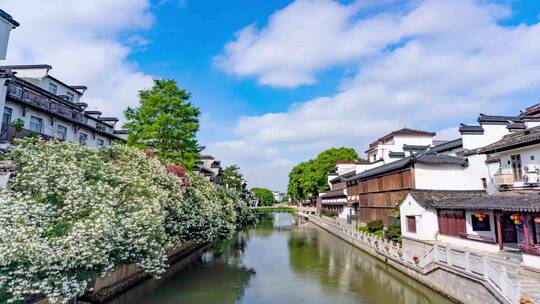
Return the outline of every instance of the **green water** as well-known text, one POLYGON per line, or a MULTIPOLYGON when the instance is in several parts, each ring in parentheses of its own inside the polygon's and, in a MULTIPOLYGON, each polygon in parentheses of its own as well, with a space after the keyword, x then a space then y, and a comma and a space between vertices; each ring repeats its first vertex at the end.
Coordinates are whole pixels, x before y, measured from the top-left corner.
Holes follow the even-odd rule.
POLYGON ((255 226, 237 234, 234 239, 219 244, 208 250, 196 261, 179 271, 172 269, 163 279, 146 281, 125 294, 110 302, 116 304, 140 303, 144 304, 201 303, 291 303, 295 304, 312 303, 375 303, 379 304, 402 303, 410 304, 421 303, 453 303, 444 297, 371 257, 341 240, 302 219, 286 213, 275 213, 262 216, 260 222, 255 226))

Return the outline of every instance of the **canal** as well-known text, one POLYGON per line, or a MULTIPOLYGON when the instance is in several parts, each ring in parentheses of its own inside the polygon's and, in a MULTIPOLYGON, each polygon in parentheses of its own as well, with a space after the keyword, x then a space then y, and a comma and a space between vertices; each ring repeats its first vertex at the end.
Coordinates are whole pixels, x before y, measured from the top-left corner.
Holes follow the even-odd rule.
POLYGON ((194 303, 198 304, 213 303, 296 303, 330 303, 334 304, 349 303, 406 304, 427 303, 445 304, 453 302, 332 235, 301 218, 285 213, 273 213, 262 216, 258 224, 239 233, 232 239, 216 245, 208 250, 196 261, 181 270, 175 272, 174 267, 161 280, 148 280, 109 303, 116 304, 129 304, 133 303, 150 304, 194 303))

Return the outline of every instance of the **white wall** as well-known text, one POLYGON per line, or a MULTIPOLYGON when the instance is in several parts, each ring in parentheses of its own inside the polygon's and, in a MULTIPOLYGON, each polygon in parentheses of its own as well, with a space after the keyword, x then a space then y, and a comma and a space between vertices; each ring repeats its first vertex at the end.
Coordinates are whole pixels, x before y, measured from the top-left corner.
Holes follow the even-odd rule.
POLYGON ((374 161, 373 156, 375 155, 375 160, 383 159, 385 163, 388 163, 399 159, 397 158, 390 158, 389 155, 390 152, 404 152, 403 148, 403 144, 412 145, 433 146, 433 138, 429 136, 407 135, 394 135, 392 139, 385 142, 385 143, 377 145, 374 149, 370 150, 367 154, 368 160, 372 162, 374 161))
POLYGON ((484 129, 484 134, 463 134, 462 137, 463 144, 463 148, 470 150, 486 146, 497 141, 501 139, 504 135, 509 134, 509 132, 505 125, 497 125, 483 124, 482 126, 484 129))
POLYGON ((432 165, 417 163, 414 168, 415 180, 415 188, 420 189, 447 190, 484 190, 481 181, 476 182, 465 177, 465 168, 458 165, 432 165))
POLYGON ((0 18, 0 60, 5 60, 7 51, 7 49, 10 33, 13 27, 13 25, 9 22, 2 18, 0 18))
POLYGON ((343 209, 338 215, 339 218, 346 219, 349 217, 347 216, 351 216, 355 214, 355 211, 353 207, 345 205, 343 208, 343 209))
MULTIPOLYGON (((540 144, 528 146, 523 148, 506 151, 500 153, 500 172, 504 174, 512 174, 511 155, 519 154, 521 157, 522 173, 525 174, 524 166, 534 164, 540 169, 540 144)), ((528 186, 520 181, 516 181, 513 185, 516 187, 528 186)), ((495 174, 497 172, 490 172, 491 174, 495 174)))
POLYGON ((435 240, 438 229, 437 212, 433 209, 426 209, 417 203, 413 196, 407 193, 407 195, 399 207, 400 212, 401 232, 403 236, 414 239, 426 241, 435 240), (416 220, 416 233, 408 232, 407 229, 407 216, 415 216, 416 220))

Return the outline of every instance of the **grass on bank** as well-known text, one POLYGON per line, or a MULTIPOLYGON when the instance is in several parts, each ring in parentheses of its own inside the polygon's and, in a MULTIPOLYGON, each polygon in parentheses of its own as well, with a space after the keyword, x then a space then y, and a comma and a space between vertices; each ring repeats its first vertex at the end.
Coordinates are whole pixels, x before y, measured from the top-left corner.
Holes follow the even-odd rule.
POLYGON ((252 211, 256 213, 266 213, 279 212, 296 213, 297 211, 297 209, 292 207, 255 207, 257 208, 252 208, 252 211))

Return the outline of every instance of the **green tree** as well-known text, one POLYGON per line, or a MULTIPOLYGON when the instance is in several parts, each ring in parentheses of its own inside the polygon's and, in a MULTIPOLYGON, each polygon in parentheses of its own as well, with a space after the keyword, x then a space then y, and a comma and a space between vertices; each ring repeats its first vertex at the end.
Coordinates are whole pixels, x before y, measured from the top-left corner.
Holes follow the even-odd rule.
POLYGON ((200 110, 191 103, 190 94, 185 90, 179 88, 174 80, 154 80, 154 84, 151 89, 139 91, 139 107, 135 108, 130 107, 124 112, 128 122, 123 127, 129 132, 128 139, 128 144, 140 148, 147 148, 153 151, 163 160, 171 163, 183 165, 188 169, 193 168, 199 161, 199 153, 203 147, 199 146, 195 135, 199 129, 199 120, 200 110))
POLYGON ((242 185, 242 174, 239 172, 240 168, 236 165, 233 165, 226 167, 223 172, 223 182, 228 188, 233 189, 240 190, 242 185))
POLYGON ((354 149, 345 147, 341 147, 339 148, 333 148, 323 151, 314 159, 301 163, 294 167, 289 174, 288 188, 287 190, 288 194, 291 198, 296 200, 301 199, 308 199, 316 196, 320 192, 328 191, 327 174, 335 169, 336 161, 343 160, 357 161, 360 158, 354 149))
POLYGON ((252 188, 251 190, 255 195, 257 198, 259 202, 259 206, 270 206, 276 203, 276 201, 273 194, 271 190, 264 188, 252 188))

